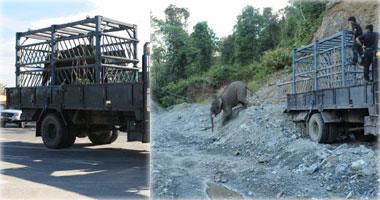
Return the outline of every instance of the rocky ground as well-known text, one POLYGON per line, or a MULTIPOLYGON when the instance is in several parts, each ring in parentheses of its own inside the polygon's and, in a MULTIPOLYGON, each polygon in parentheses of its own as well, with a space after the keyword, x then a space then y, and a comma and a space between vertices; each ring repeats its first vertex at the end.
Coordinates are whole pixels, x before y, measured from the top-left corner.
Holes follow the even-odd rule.
POLYGON ((254 105, 245 109, 235 107, 232 119, 220 129, 221 115, 215 119, 215 131, 211 132, 209 104, 185 104, 177 105, 167 109, 163 109, 153 103, 151 114, 151 159, 151 192, 153 198, 204 199, 208 198, 213 199, 233 199, 274 198, 329 198, 375 199, 379 197, 377 163, 378 153, 376 141, 366 142, 357 141, 351 136, 342 137, 340 141, 333 144, 318 144, 311 141, 305 133, 303 125, 293 123, 283 111, 285 110, 284 99, 277 90, 277 80, 286 80, 288 76, 284 75, 270 80, 256 92, 257 96, 253 95, 249 99, 254 105))
MULTIPOLYGON (((315 197, 321 198, 328 197, 353 198, 375 198, 379 195, 377 187, 378 183, 376 142, 360 142, 348 140, 334 144, 316 144, 303 134, 303 128, 289 120, 284 112, 284 104, 263 104, 259 106, 252 106, 246 109, 236 108, 233 117, 226 126, 216 128, 213 133, 210 128, 209 109, 208 104, 181 104, 165 110, 155 107, 152 111, 152 157, 151 186, 152 196, 156 198, 216 198, 227 195, 234 199, 243 198, 251 198, 298 197, 302 198, 315 197)), ((220 116, 216 120, 216 125, 221 123, 220 116)))

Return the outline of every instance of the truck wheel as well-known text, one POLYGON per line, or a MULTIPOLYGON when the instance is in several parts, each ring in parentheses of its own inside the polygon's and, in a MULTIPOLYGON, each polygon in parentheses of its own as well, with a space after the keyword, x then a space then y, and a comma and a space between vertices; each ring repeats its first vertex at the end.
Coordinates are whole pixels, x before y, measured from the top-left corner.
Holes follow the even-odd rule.
POLYGON ((329 135, 329 129, 328 125, 324 123, 323 119, 320 113, 316 113, 312 115, 308 123, 308 132, 311 139, 319 143, 326 143, 328 139, 329 135))
POLYGON ((51 113, 46 115, 42 121, 41 126, 41 134, 44 145, 49 148, 53 148, 56 149, 64 147, 66 145, 64 145, 67 141, 67 135, 66 130, 61 120, 55 114, 51 113))
POLYGON ((65 142, 64 143, 62 147, 64 148, 68 148, 72 146, 75 142, 76 138, 76 136, 74 132, 70 131, 70 129, 65 133, 67 133, 67 137, 65 142))
POLYGON ((326 124, 324 125, 328 126, 328 138, 326 142, 327 143, 332 143, 336 141, 339 135, 338 128, 338 124, 334 124, 332 123, 330 124, 326 124))
POLYGON ((0 124, 1 128, 5 128, 6 126, 6 122, 5 121, 1 121, 1 126, 0 124))
POLYGON ((89 138, 92 143, 92 144, 97 145, 110 144, 114 142, 117 139, 118 135, 118 131, 116 130, 108 130, 96 134, 94 133, 88 135, 89 138))
POLYGON ((20 122, 19 124, 19 128, 25 128, 26 126, 26 122, 20 122))

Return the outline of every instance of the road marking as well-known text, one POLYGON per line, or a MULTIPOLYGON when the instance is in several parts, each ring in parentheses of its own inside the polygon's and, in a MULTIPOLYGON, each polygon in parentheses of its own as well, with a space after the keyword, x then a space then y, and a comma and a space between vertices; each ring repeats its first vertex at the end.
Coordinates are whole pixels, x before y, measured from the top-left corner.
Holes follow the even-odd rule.
POLYGON ((67 159, 62 159, 61 162, 67 163, 71 163, 82 164, 91 165, 95 166, 100 164, 102 162, 98 162, 89 160, 83 160, 67 159))
MULTIPOLYGON (((13 144, 4 144, 4 142, 0 142, 0 146, 5 147, 17 148, 26 149, 34 149, 46 151, 50 151, 65 152, 73 152, 71 151, 78 152, 96 151, 110 151, 109 149, 105 149, 85 148, 87 147, 82 148, 78 148, 62 149, 49 149, 41 145, 41 146, 29 146, 13 144)), ((37 144, 38 145, 38 143, 30 143, 33 145, 37 144)))
POLYGON ((50 174, 52 176, 59 177, 72 176, 85 175, 99 173, 106 171, 106 170, 89 171, 86 171, 89 169, 79 169, 75 170, 67 170, 55 171, 50 174))
POLYGON ((3 158, 10 159, 23 160, 27 158, 31 158, 28 156, 21 156, 7 155, 3 155, 3 158))

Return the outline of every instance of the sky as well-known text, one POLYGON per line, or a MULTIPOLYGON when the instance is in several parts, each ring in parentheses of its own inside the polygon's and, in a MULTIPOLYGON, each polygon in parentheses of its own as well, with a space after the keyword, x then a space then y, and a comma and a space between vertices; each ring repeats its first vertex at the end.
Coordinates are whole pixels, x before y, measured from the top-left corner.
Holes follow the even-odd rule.
POLYGON ((5 84, 9 87, 15 86, 15 33, 34 29, 47 27, 53 24, 65 23, 83 19, 89 16, 101 15, 113 19, 129 23, 138 25, 138 34, 140 42, 138 52, 142 53, 142 46, 150 37, 150 14, 160 18, 164 18, 164 10, 168 5, 173 4, 179 7, 183 7, 188 8, 190 13, 189 24, 189 32, 197 22, 203 21, 207 21, 218 37, 224 37, 231 33, 233 27, 236 22, 236 16, 240 14, 243 8, 249 4, 257 8, 271 7, 276 11, 284 7, 288 4, 288 0, 225 0, 221 1, 213 0, 112 0, 0 0, 0 82, 5 84))

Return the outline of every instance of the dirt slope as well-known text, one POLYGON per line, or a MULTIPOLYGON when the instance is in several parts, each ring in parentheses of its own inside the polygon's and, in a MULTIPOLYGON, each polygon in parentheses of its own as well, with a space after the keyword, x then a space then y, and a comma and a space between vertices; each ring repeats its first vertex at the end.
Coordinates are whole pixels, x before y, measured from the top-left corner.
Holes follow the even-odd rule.
MULTIPOLYGON (((302 135, 302 128, 291 122, 283 112, 285 105, 265 103, 260 106, 253 106, 243 110, 239 108, 235 109, 233 117, 226 126, 211 133, 209 117, 209 106, 200 104, 183 104, 175 106, 167 110, 154 109, 152 116, 152 137, 151 189, 153 198, 169 198, 192 199, 219 198, 218 194, 229 194, 232 199, 241 198, 264 198, 285 197, 294 198, 299 197, 306 198, 310 197, 377 198, 378 194, 377 152, 374 142, 370 143, 347 142, 329 145, 312 143, 307 137, 302 135)), ((220 125, 220 117, 215 124, 220 125)))
POLYGON ((321 25, 315 34, 315 39, 320 39, 331 35, 342 30, 346 29, 350 29, 349 25, 347 21, 348 17, 355 16, 363 29, 366 24, 373 24, 375 29, 379 31, 379 14, 378 16, 379 8, 379 1, 375 0, 330 0, 327 6, 321 25))

